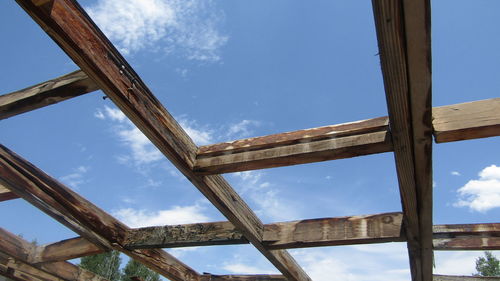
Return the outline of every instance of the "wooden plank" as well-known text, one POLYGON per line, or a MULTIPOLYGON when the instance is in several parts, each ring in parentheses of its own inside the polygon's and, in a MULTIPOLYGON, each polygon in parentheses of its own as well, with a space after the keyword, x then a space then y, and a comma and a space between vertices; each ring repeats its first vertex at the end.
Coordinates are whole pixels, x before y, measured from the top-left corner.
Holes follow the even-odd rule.
POLYGON ((454 238, 461 235, 466 235, 489 236, 500 236, 500 223, 483 223, 479 224, 454 224, 434 225, 433 228, 434 238, 454 238))
POLYGON ((405 215, 405 222, 412 277, 413 281, 432 280, 432 191, 432 144, 430 74, 430 33, 429 1, 406 1, 388 0, 384 1, 372 0, 373 6, 388 108, 397 171, 403 208, 405 215))
POLYGON ((86 280, 105 281, 105 279, 92 273, 82 269, 67 262, 50 263, 46 263, 42 265, 33 265, 33 256, 37 250, 35 245, 26 241, 20 237, 13 234, 0 227, 0 260, 3 260, 4 270, 6 273, 10 270, 10 275, 23 280, 52 280, 56 281, 63 280, 86 280))
POLYGON ((433 275, 433 280, 436 281, 500 281, 500 277, 492 277, 472 276, 465 276, 445 275, 433 275))
POLYGON ((282 275, 265 274, 251 275, 221 275, 205 274, 201 277, 200 281, 286 281, 287 279, 282 275))
POLYGON ((0 120, 50 105, 75 97, 94 91, 99 89, 92 79, 88 78, 86 74, 83 71, 79 70, 60 77, 26 88, 21 90, 0 96, 0 120))
POLYGON ((63 261, 90 255, 98 254, 104 252, 103 250, 87 240, 87 239, 80 237, 63 240, 55 243, 44 245, 37 247, 35 252, 31 260, 32 263, 43 263, 48 262, 63 261))
POLYGON ((250 243, 244 237, 242 232, 235 228, 231 222, 228 221, 224 222, 218 222, 176 225, 138 228, 130 230, 124 242, 124 246, 130 249, 163 248, 170 248, 194 246, 220 245, 243 244, 250 243))
POLYGON ((232 223, 244 232, 246 238, 286 276, 291 280, 311 280, 289 254, 283 251, 269 251, 264 248, 261 242, 262 236, 262 223, 228 183, 220 176, 205 177, 195 174, 192 170, 194 164, 197 148, 190 138, 150 91, 140 78, 111 43, 96 26, 75 0, 54 0, 49 4, 38 8, 32 0, 17 0, 18 4, 36 21, 73 60, 79 67, 93 79, 106 94, 157 147, 232 223))
POLYGON ((491 99, 471 102, 433 108, 433 123, 435 142, 440 143, 489 137, 500 135, 500 98, 491 99))
MULTIPOLYGON (((378 243, 401 241, 405 239, 401 234, 402 214, 396 212, 371 215, 313 219, 268 224, 264 225, 263 243, 267 249, 276 249, 299 248, 344 245, 378 243)), ((168 248, 191 246, 227 245, 248 243, 241 232, 229 222, 213 222, 207 223, 139 228, 130 230, 123 246, 131 249, 150 248, 168 248)))
POLYGON ((265 225, 264 237, 264 241, 267 247, 271 249, 297 248, 327 246, 378 243, 404 241, 404 237, 401 236, 401 228, 403 216, 402 213, 385 213, 382 214, 319 219, 311 219, 292 222, 275 223, 265 225))
POLYGON ((122 248, 120 244, 129 228, 70 189, 6 148, 0 145, 0 182, 21 197, 93 243, 105 249, 116 249, 143 263, 152 269, 172 280, 196 280, 200 277, 197 272, 167 253, 161 250, 129 250, 122 248))
POLYGON ((11 200, 19 198, 16 194, 12 192, 8 189, 0 184, 0 202, 5 201, 11 200))
POLYGON ((456 250, 478 250, 482 251, 493 250, 500 250, 500 237, 491 237, 469 236, 464 237, 448 238, 438 238, 433 240, 433 244, 434 250, 443 250, 447 251, 456 250))
POLYGON ((266 136, 250 138, 222 143, 203 146, 199 146, 197 157, 205 157, 232 154, 242 152, 273 148, 286 145, 290 145, 321 140, 338 137, 349 136, 360 134, 387 130, 388 124, 388 117, 380 117, 371 119, 359 121, 302 130, 276 134, 266 136))
POLYGON ((380 128, 379 131, 374 130, 370 132, 352 132, 351 134, 337 135, 332 133, 323 135, 323 139, 301 139, 297 140, 293 143, 287 144, 280 143, 278 144, 272 143, 266 146, 261 144, 255 145, 260 148, 253 147, 250 143, 247 151, 243 151, 239 148, 235 150, 236 152, 227 149, 212 152, 223 155, 207 156, 198 155, 194 169, 197 173, 204 174, 209 174, 224 173, 268 168, 286 166, 353 157, 372 154, 392 151, 392 145, 386 122, 385 127, 380 128))

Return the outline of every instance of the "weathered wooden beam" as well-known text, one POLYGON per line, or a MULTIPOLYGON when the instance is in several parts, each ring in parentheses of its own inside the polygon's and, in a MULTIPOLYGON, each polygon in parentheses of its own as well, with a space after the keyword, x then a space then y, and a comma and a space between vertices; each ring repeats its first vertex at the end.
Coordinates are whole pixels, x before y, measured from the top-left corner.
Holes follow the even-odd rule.
POLYGON ((482 251, 493 250, 500 250, 500 237, 492 237, 470 236, 462 236, 464 237, 448 238, 438 238, 433 240, 433 244, 434 250, 442 250, 446 251, 459 250, 463 251, 466 250, 478 250, 482 251))
POLYGON ((383 117, 368 120, 291 132, 224 143, 200 147, 194 169, 197 173, 206 174, 215 174, 293 165, 338 159, 392 151, 391 139, 388 133, 388 119, 383 117))
POLYGON ((373 5, 381 63, 388 107, 392 139, 394 150, 402 203, 405 216, 405 229, 407 237, 412 281, 430 281, 432 277, 433 256, 432 251, 432 160, 431 82, 430 23, 430 4, 428 0, 422 1, 400 0, 372 0, 373 5))
POLYGON ((20 237, 0 228, 0 266, 0 275, 2 271, 5 275, 17 278, 21 280, 52 280, 57 281, 62 280, 75 281, 86 280, 105 281, 105 279, 99 276, 78 267, 67 262, 48 263, 35 265, 33 263, 33 257, 37 247, 33 244, 26 241, 20 237))
POLYGON ((500 277, 492 277, 472 276, 466 276, 446 275, 433 275, 433 281, 500 281, 500 277))
MULTIPOLYGON (((331 218, 312 219, 288 222, 273 223, 264 225, 263 243, 267 249, 281 249, 360 244, 378 243, 404 241, 401 233, 402 213, 386 213, 382 214, 331 218)), ((248 243, 241 232, 229 222, 214 222, 207 223, 139 228, 130 230, 125 241, 125 247, 133 249, 148 248, 169 248, 191 246, 199 246, 241 244, 248 243)))
POLYGON ((26 88, 21 90, 0 96, 0 120, 50 105, 75 97, 97 90, 98 88, 94 81, 88 77, 83 71, 79 70, 60 77, 26 88))
POLYGON ((484 236, 482 237, 491 236, 496 236, 500 237, 500 223, 482 223, 478 224, 454 224, 434 225, 433 228, 434 238, 453 238, 458 237, 462 235, 467 235, 484 236))
POLYGON ((500 223, 487 223, 485 224, 464 224, 442 225, 437 225, 433 226, 434 236, 433 246, 434 244, 434 250, 500 250, 500 223))
POLYGON ((311 219, 292 222, 284 222, 280 223, 266 224, 264 230, 264 242, 268 248, 273 249, 297 248, 327 246, 378 243, 404 241, 404 237, 401 236, 401 230, 403 215, 400 213, 385 213, 383 214, 320 219, 311 219))
POLYGON ((0 202, 5 201, 11 200, 19 198, 16 194, 12 192, 8 189, 0 184, 0 202))
POLYGON ((194 164, 197 148, 188 135, 165 109, 126 61, 75 0, 54 0, 48 5, 41 7, 36 6, 33 0, 16 0, 20 5, 52 38, 73 60, 83 71, 96 82, 99 87, 159 149, 232 223, 244 232, 246 238, 290 280, 311 280, 286 251, 269 251, 261 244, 263 227, 262 223, 235 191, 221 176, 203 176, 195 174, 192 169, 194 164))
POLYGON ((253 275, 220 275, 204 274, 203 276, 202 274, 200 281, 286 281, 287 279, 282 275, 263 274, 253 275))
POLYGON ((40 246, 36 247, 35 251, 31 260, 32 263, 42 263, 68 260, 85 256, 103 253, 104 251, 86 239, 81 237, 78 237, 64 240, 54 243, 40 246))
POLYGON ((124 249, 120 244, 129 228, 93 204, 31 164, 6 148, 0 145, 0 182, 21 197, 93 243, 104 249, 116 249, 143 263, 152 269, 172 280, 191 280, 196 281, 199 277, 198 273, 171 255, 161 250, 132 250, 124 249))
POLYGON ((433 108, 433 124, 435 141, 439 143, 496 136, 500 136, 500 98, 495 98, 486 100, 464 103, 433 108))

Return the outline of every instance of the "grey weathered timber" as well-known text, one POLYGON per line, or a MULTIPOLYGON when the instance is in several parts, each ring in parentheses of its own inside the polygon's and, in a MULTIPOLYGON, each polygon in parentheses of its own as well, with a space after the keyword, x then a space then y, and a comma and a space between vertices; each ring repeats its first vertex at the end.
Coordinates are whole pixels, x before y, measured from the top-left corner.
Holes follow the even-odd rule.
POLYGON ((107 280, 93 273, 87 271, 67 262, 47 263, 40 265, 33 265, 32 257, 36 249, 35 245, 26 241, 20 237, 0 228, 0 275, 8 276, 22 280, 44 280, 57 281, 62 280, 73 281, 87 280, 104 281, 107 280))
POLYGON ((244 237, 242 232, 235 228, 231 222, 216 222, 178 225, 164 226, 148 227, 133 229, 129 231, 124 242, 124 246, 131 249, 150 248, 169 248, 193 246, 244 244, 250 243, 244 237))
POLYGON ((376 119, 311 129, 237 141, 232 143, 225 143, 202 147, 199 150, 194 170, 202 174, 215 174, 285 166, 331 160, 392 151, 391 137, 388 133, 388 121, 385 117, 376 119))
POLYGON ((200 281, 285 281, 287 280, 284 276, 280 275, 263 274, 255 275, 220 275, 204 274, 203 276, 202 274, 200 281))
POLYGON ((0 96, 0 120, 50 105, 75 97, 98 90, 97 85, 82 71, 79 70, 60 77, 26 88, 21 90, 0 96))
POLYGON ((172 280, 190 280, 197 281, 199 274, 183 263, 164 251, 155 249, 143 250, 132 250, 124 249, 120 244, 129 228, 119 221, 73 191, 3 146, 0 145, 0 182, 21 197, 69 228, 103 249, 116 249, 143 263, 152 269, 172 280))
POLYGON ((491 277, 471 276, 463 276, 445 275, 434 275, 433 278, 434 281, 500 281, 500 277, 491 277))
POLYGON ((412 281, 430 281, 432 277, 432 167, 431 163, 432 157, 431 91, 430 22, 430 6, 429 1, 372 0, 381 62, 389 114, 391 132, 403 210, 405 214, 405 228, 408 244, 412 281))
POLYGON ((0 202, 5 201, 11 200, 19 198, 16 194, 12 192, 8 189, 5 187, 0 183, 0 202))
POLYGON ((98 28, 76 1, 68 0, 55 0, 38 7, 35 2, 30 0, 16 0, 20 5, 52 38, 73 60, 84 72, 96 82, 99 87, 159 149, 233 224, 244 232, 246 238, 290 280, 311 280, 307 275, 287 252, 282 250, 268 251, 262 244, 262 223, 228 183, 220 176, 203 176, 195 174, 192 169, 194 165, 197 147, 186 133, 150 91, 140 78, 111 43, 98 28))
POLYGON ((104 251, 87 240, 87 239, 80 237, 63 240, 55 243, 39 246, 35 250, 31 259, 31 263, 42 263, 68 260, 85 256, 103 253, 104 251))
MULTIPOLYGON (((262 243, 269 249, 281 249, 360 244, 379 243, 401 241, 405 239, 401 234, 402 212, 332 218, 323 218, 286 222, 273 223, 264 225, 263 239, 262 243)), ((242 232, 237 229, 229 222, 212 222, 206 223, 139 228, 130 230, 125 241, 125 247, 132 249, 148 248, 198 246, 242 244, 248 243, 242 232)))
POLYGON ((467 250, 477 250, 481 251, 494 250, 500 250, 500 237, 487 237, 477 236, 465 235, 452 238, 437 238, 433 240, 433 244, 434 250, 445 250, 447 251, 458 250, 462 251, 467 250))
POLYGON ((435 141, 439 143, 463 140, 496 136, 500 136, 500 98, 491 99, 471 102, 433 108, 433 125, 435 141))

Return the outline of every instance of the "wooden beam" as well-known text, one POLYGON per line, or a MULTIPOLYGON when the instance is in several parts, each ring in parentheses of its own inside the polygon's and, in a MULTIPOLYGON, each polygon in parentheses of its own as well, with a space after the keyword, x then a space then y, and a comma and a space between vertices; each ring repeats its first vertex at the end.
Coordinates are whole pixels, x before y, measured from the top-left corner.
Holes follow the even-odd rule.
POLYGON ((392 151, 391 139, 388 133, 388 119, 383 117, 368 120, 291 132, 224 143, 200 147, 194 169, 197 173, 208 174, 224 173, 285 166, 331 160, 392 151))
POLYGON ((500 223, 487 223, 485 224, 464 224, 442 225, 436 225, 433 227, 434 233, 434 239, 433 244, 435 250, 500 250, 500 223))
MULTIPOLYGON (((264 225, 263 243, 267 249, 283 249, 343 245, 378 243, 401 241, 405 240, 401 235, 402 213, 385 213, 383 214, 330 218, 312 219, 288 222, 273 223, 264 225)), ((242 232, 237 229, 229 222, 213 222, 207 223, 139 228, 130 230, 126 239, 125 247, 133 249, 148 248, 172 248, 176 247, 244 244, 248 242, 244 237, 242 232)))
POLYGON ((93 273, 87 271, 67 262, 47 263, 40 265, 33 265, 32 258, 36 250, 36 246, 17 236, 9 232, 4 229, 0 228, 0 271, 9 276, 22 280, 46 280, 55 281, 66 280, 70 281, 77 280, 84 280, 105 281, 105 279, 93 273))
POLYGON ((97 90, 98 88, 94 81, 87 77, 87 76, 83 71, 79 70, 60 77, 26 88, 21 90, 0 96, 0 120, 50 105, 75 97, 97 90))
POLYGON ((433 281, 500 281, 500 277, 492 277, 472 276, 466 276, 446 275, 433 275, 433 281))
POLYGON ((201 277, 200 281, 286 281, 287 279, 282 275, 263 274, 253 275, 219 275, 205 274, 201 277))
POLYGON ((31 260, 32 263, 42 263, 68 260, 96 254, 103 253, 104 251, 86 239, 81 237, 77 237, 75 238, 67 239, 55 243, 44 245, 37 247, 35 251, 31 260))
POLYGON ((407 237, 412 281, 430 281, 432 277, 433 256, 432 251, 432 147, 431 102, 430 26, 430 4, 428 0, 423 1, 373 0, 373 5, 381 63, 388 107, 391 130, 402 203, 405 216, 405 229, 407 237))
POLYGON ((439 143, 480 138, 496 136, 500 135, 500 98, 484 100, 458 104, 433 108, 433 124, 435 141, 439 143))
POLYGON ((401 213, 384 213, 384 214, 318 219, 311 219, 292 222, 275 223, 265 225, 264 238, 264 242, 268 248, 273 249, 298 248, 326 246, 378 243, 404 241, 404 237, 401 236, 401 228, 403 216, 401 213))
POLYGON ((189 267, 169 254, 161 250, 126 250, 120 244, 129 228, 70 189, 6 148, 0 145, 0 182, 21 197, 93 243, 104 249, 116 249, 143 263, 152 269, 172 280, 190 280, 197 281, 199 274, 189 267))
POLYGON ((12 192, 8 189, 0 184, 0 202, 5 201, 11 200, 19 198, 16 194, 12 192))
POLYGON ((192 170, 194 164, 197 148, 190 138, 150 91, 140 78, 111 43, 97 27, 75 0, 55 0, 49 5, 38 8, 32 0, 17 0, 18 4, 32 17, 73 60, 83 71, 89 75, 106 94, 157 147, 233 224, 244 232, 246 238, 290 280, 311 280, 287 252, 279 250, 269 251, 261 244, 263 227, 262 223, 235 191, 221 176, 203 176, 195 174, 192 170))

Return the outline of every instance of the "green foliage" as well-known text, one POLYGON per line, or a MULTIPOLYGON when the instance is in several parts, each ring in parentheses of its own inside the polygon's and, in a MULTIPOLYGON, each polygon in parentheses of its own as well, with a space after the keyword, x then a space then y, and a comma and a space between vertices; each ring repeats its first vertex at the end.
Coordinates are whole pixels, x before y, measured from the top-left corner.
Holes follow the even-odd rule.
POLYGON ((480 257, 476 259, 476 269, 478 273, 477 275, 480 276, 500 276, 500 261, 490 252, 486 251, 485 253, 485 257, 480 257))
POLYGON ((123 271, 122 279, 120 280, 125 281, 132 281, 131 277, 139 277, 143 279, 141 280, 148 281, 160 281, 160 277, 159 274, 147 268, 147 267, 140 263, 132 259, 130 259, 123 271))
POLYGON ((115 251, 110 251, 112 252, 108 252, 96 255, 89 256, 81 258, 81 262, 79 266, 85 269, 95 273, 111 281, 119 281, 121 276, 119 266, 120 268, 121 260, 119 252, 115 251))

